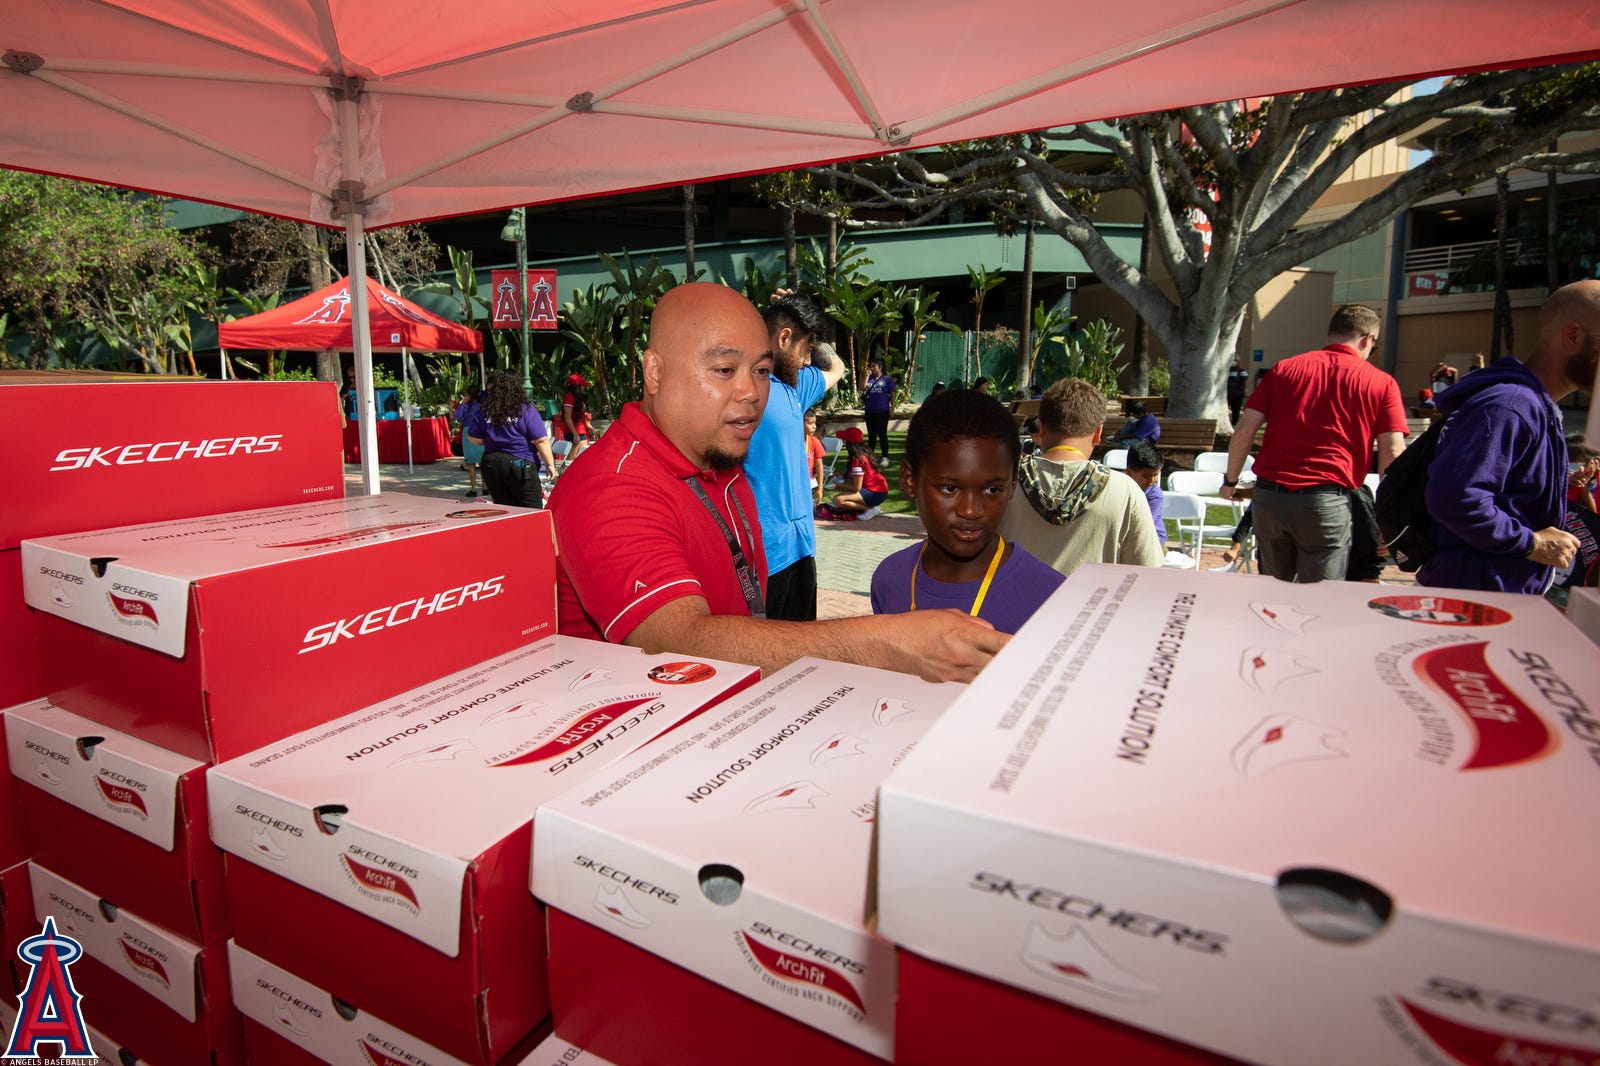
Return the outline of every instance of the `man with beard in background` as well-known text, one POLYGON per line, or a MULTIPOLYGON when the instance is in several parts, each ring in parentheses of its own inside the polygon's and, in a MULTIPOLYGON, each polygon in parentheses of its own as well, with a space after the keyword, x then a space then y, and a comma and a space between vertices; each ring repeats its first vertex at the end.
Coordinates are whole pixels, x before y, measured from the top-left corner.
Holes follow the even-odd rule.
POLYGON ((816 534, 803 416, 843 377, 844 367, 828 343, 832 326, 813 295, 790 292, 777 294, 764 313, 773 359, 769 398, 743 464, 755 495, 768 564, 767 617, 805 622, 817 618, 816 534))
POLYGON ((1419 585, 1540 594, 1548 587, 1555 568, 1570 565, 1579 542, 1564 528, 1569 460, 1559 401, 1579 388, 1593 389, 1600 346, 1600 280, 1584 280, 1557 289, 1541 307, 1537 345, 1525 362, 1509 356, 1467 377, 1436 397, 1446 419, 1430 469, 1425 502, 1436 521, 1430 534, 1436 551, 1418 572, 1419 585))

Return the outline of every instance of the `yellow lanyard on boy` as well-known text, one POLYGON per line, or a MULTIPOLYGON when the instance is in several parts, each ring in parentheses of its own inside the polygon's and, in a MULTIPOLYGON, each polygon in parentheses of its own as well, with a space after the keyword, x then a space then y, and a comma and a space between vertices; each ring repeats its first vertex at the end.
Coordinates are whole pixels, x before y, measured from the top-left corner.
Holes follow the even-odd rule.
MULTIPOLYGON (((997 546, 969 613, 973 617, 977 617, 1005 551, 1005 544, 1003 536, 997 536, 997 546)), ((920 567, 921 558, 926 549, 926 541, 914 564, 911 586, 910 611, 916 611, 916 583, 920 567)))

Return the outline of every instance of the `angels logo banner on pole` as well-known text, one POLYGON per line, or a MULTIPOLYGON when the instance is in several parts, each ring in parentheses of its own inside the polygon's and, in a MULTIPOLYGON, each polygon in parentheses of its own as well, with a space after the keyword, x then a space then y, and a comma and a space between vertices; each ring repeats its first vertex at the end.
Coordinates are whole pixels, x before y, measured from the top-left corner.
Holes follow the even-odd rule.
MULTIPOLYGON (((558 311, 556 301, 557 270, 553 269, 530 269, 528 273, 529 327, 536 330, 554 330, 558 328, 558 311)), ((493 318, 492 323, 495 328, 515 328, 521 325, 518 271, 511 269, 491 271, 491 283, 493 318)))

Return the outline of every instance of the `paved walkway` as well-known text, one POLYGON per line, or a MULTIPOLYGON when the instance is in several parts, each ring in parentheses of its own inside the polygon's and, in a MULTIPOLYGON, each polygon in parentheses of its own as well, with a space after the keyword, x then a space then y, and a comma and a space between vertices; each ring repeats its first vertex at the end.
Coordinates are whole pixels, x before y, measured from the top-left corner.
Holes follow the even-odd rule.
MULTIPOLYGON (((915 515, 884 515, 867 522, 819 522, 817 527, 818 611, 819 618, 842 618, 871 613, 869 593, 872 574, 883 558, 922 538, 925 530, 915 515)), ((463 499, 468 486, 466 472, 460 469, 459 456, 429 464, 419 464, 409 470, 402 464, 386 464, 380 467, 380 489, 456 500, 463 499)), ((361 485, 359 465, 345 466, 346 495, 359 494, 361 485)), ((1413 585, 1414 577, 1391 566, 1382 575, 1383 583, 1413 585)), ((1206 548, 1202 554, 1202 570, 1221 566, 1221 548, 1206 548)))

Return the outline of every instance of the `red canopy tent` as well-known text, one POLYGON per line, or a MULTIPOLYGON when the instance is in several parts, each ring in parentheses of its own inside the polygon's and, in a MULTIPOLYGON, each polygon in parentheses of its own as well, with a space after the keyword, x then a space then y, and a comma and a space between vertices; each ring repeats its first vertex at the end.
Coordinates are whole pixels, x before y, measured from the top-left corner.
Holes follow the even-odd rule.
MULTIPOLYGON (((259 314, 218 324, 219 344, 224 348, 319 350, 328 349, 351 351, 354 347, 349 279, 345 278, 294 301, 259 314)), ((369 309, 369 333, 371 351, 420 350, 450 352, 482 352, 482 338, 478 332, 441 317, 396 294, 368 276, 366 286, 369 309)))
MULTIPOLYGON (((1000 5, 950 0, 588 0, 580 4, 517 0, 53 0, 0 4, 0 58, 13 76, 0 78, 0 165, 101 181, 345 228, 350 276, 365 276, 365 229, 504 207, 704 180, 1218 100, 1594 55, 1600 48, 1600 7, 1591 0, 1554 0, 1510 7, 1501 0, 1147 0, 1111 5, 1098 0, 1018 0, 1000 5)), ((363 433, 371 428, 370 354, 361 330, 355 345, 363 433)), ((352 314, 364 316, 364 291, 357 287, 352 314)))
MULTIPOLYGON (((325 350, 355 351, 356 344, 349 279, 344 278, 294 301, 259 314, 218 324, 219 345, 223 348, 325 350)), ((367 277, 365 287, 368 309, 370 352, 400 352, 408 361, 410 350, 481 353, 482 336, 476 331, 433 314, 367 277)), ((411 407, 408 394, 403 402, 408 464, 411 458, 411 407)), ((364 468, 375 462, 375 437, 361 453, 364 468)), ((402 368, 402 380, 410 381, 402 368)))

